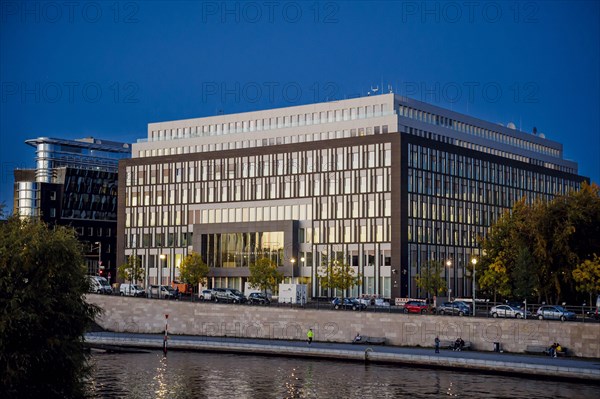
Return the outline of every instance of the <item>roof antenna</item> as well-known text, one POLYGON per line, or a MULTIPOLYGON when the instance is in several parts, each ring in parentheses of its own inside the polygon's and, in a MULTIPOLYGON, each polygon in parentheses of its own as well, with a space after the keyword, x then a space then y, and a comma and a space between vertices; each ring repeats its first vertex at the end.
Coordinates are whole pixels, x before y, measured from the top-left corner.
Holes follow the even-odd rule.
POLYGON ((393 91, 393 86, 389 84, 388 85, 388 90, 390 94, 391 94, 395 93, 393 91))
POLYGON ((371 87, 371 90, 373 93, 375 95, 379 89, 379 86, 377 86, 374 88, 371 87))

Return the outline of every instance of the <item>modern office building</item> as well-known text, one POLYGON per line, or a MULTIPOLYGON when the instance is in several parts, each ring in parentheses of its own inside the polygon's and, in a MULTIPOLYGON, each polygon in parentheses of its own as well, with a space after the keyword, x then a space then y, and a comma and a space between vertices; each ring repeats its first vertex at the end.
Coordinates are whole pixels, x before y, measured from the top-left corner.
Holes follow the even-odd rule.
POLYGON ((131 148, 130 144, 88 138, 72 140, 42 137, 35 139, 27 140, 26 143, 36 148, 36 169, 15 169, 14 174, 14 213, 24 217, 36 217, 50 224, 74 226, 80 240, 86 244, 88 269, 90 274, 109 276, 113 282, 116 278, 116 232, 118 180, 118 160, 131 157, 131 148))
POLYGON ((531 201, 576 189, 585 178, 577 175, 577 164, 563 159, 562 145, 543 136, 516 130, 513 124, 503 126, 393 94, 385 94, 354 99, 236 114, 148 124, 148 137, 132 145, 132 158, 119 162, 118 253, 123 259, 131 254, 140 257, 148 272, 147 283, 168 283, 178 276, 178 266, 185 255, 193 251, 199 252, 210 267, 209 286, 242 288, 249 273, 248 267, 257 257, 268 256, 279 264, 288 281, 309 283, 312 296, 334 295, 319 286, 319 266, 336 259, 346 262, 363 276, 362 285, 349 291, 348 295, 374 294, 389 298, 423 295, 415 284, 415 277, 427 260, 451 261, 445 272, 454 296, 471 295, 471 282, 465 265, 478 253, 477 236, 485 234, 489 225, 524 195, 531 201))

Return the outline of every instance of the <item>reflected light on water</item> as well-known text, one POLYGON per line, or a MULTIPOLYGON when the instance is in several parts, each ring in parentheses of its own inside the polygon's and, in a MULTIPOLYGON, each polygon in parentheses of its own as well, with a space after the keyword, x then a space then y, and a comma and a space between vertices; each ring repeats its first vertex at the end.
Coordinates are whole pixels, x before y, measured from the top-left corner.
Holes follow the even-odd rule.
POLYGON ((153 379, 155 383, 156 387, 154 392, 156 398, 161 399, 166 398, 169 392, 165 378, 165 374, 167 366, 167 360, 166 356, 162 356, 164 357, 160 360, 159 367, 156 368, 156 374, 153 379))
POLYGON ((450 382, 450 386, 448 387, 447 392, 446 391, 447 396, 453 397, 457 397, 459 396, 455 391, 454 387, 453 386, 453 382, 450 382))
POLYGON ((600 386, 580 383, 558 382, 443 370, 421 369, 408 367, 294 358, 172 351, 164 358, 161 351, 148 353, 130 354, 94 354, 91 358, 94 375, 88 382, 90 398, 162 398, 177 399, 200 398, 249 398, 253 399, 284 398, 295 399, 316 398, 351 398, 370 399, 409 397, 414 398, 436 398, 444 396, 472 399, 496 398, 527 399, 536 398, 559 399, 600 398, 600 386))

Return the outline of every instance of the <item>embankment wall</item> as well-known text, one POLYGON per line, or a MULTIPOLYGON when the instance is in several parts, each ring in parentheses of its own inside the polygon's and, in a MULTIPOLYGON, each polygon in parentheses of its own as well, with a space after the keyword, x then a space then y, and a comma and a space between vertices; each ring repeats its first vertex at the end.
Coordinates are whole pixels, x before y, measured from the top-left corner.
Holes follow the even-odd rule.
POLYGON ((97 321, 100 326, 110 331, 144 333, 159 333, 165 329, 165 315, 168 314, 168 329, 170 334, 209 336, 223 336, 245 338, 291 339, 304 340, 309 327, 313 329, 316 341, 350 342, 357 332, 365 336, 386 337, 388 345, 432 347, 436 334, 442 340, 454 340, 459 336, 471 342, 474 350, 493 351, 495 342, 500 342, 503 350, 515 353, 524 352, 528 345, 548 345, 557 341, 575 356, 600 359, 600 323, 589 323, 528 320, 416 315, 389 313, 303 309, 272 306, 256 306, 158 300, 89 294, 86 300, 101 307, 104 311, 97 321))

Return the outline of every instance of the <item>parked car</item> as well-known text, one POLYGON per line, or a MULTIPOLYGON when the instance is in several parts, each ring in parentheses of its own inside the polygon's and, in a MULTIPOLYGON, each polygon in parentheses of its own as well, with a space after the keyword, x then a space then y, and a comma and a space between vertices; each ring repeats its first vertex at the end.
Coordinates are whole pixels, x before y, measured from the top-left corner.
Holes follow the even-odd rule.
POLYGON ((263 293, 255 292, 251 292, 253 293, 250 293, 247 300, 249 304, 258 304, 265 305, 270 304, 270 301, 267 296, 263 293))
POLYGON ((113 293, 112 289, 106 278, 99 276, 88 276, 89 283, 90 289, 89 287, 90 292, 100 294, 109 294, 109 295, 113 293))
POLYGON ((523 308, 523 302, 515 301, 507 301, 506 304, 507 305, 511 307, 520 309, 523 308))
POLYGON ((403 311, 405 313, 415 313, 424 314, 428 312, 429 306, 423 301, 409 301, 404 304, 403 311))
POLYGON ((225 302, 242 303, 246 303, 246 298, 243 293, 236 289, 224 288, 213 288, 213 298, 215 302, 225 302))
POLYGON ((200 294, 200 299, 206 301, 211 301, 213 298, 213 290, 211 289, 204 289, 200 294))
POLYGON ((172 288, 178 290, 180 296, 183 295, 191 295, 192 293, 192 288, 193 288, 191 284, 184 283, 176 281, 174 281, 170 284, 172 288))
POLYGON ((385 300, 381 298, 377 298, 376 300, 375 298, 375 302, 374 306, 379 307, 390 307, 390 303, 385 300))
POLYGON ((500 317, 517 318, 522 319, 525 314, 528 318, 532 315, 530 311, 525 312, 524 309, 508 305, 498 305, 491 308, 489 312, 490 315, 495 318, 500 317))
POLYGON ((599 313, 600 307, 600 295, 598 295, 598 297, 596 299, 595 309, 593 309, 587 312, 586 313, 588 317, 592 318, 597 320, 600 319, 600 311, 599 313))
POLYGON ((573 312, 567 310, 561 306, 555 305, 544 305, 539 308, 536 313, 538 319, 542 320, 546 319, 553 320, 559 320, 563 321, 568 320, 575 320, 577 315, 573 312))
POLYGON ((169 299, 178 299, 181 297, 182 293, 176 288, 174 288, 170 286, 165 286, 165 288, 169 291, 170 295, 169 299))
POLYGON ((442 315, 448 314, 462 316, 466 315, 470 315, 470 307, 466 303, 458 301, 452 302, 444 302, 436 308, 436 313, 442 315))
POLYGON ((360 310, 364 310, 368 307, 363 303, 362 303, 355 298, 347 298, 341 299, 336 297, 332 301, 333 308, 337 310, 342 308, 345 309, 360 310))
POLYGON ((124 283, 120 285, 119 290, 121 296, 129 296, 142 297, 146 294, 144 289, 140 286, 135 284, 124 283))
POLYGON ((586 312, 586 316, 593 319, 597 320, 600 319, 600 314, 599 316, 598 308, 591 310, 586 312))
POLYGON ((150 285, 148 290, 148 294, 147 294, 149 298, 172 299, 174 299, 174 294, 168 289, 169 287, 162 285, 150 285))

